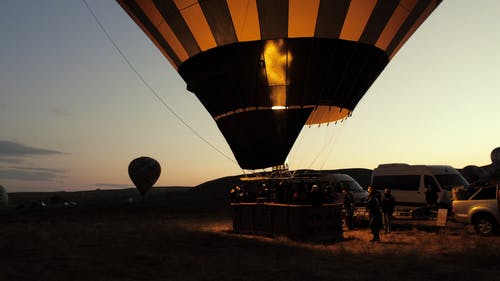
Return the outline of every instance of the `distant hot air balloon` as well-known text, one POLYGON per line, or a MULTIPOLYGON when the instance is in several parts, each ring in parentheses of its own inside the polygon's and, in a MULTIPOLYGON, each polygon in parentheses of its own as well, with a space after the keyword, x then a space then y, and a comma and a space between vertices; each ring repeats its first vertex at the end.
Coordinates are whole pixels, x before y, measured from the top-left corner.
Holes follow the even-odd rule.
POLYGON ((130 162, 128 169, 129 176, 139 191, 141 195, 145 195, 152 187, 159 177, 161 172, 161 166, 156 160, 149 157, 139 157, 130 162))
POLYGON ((439 0, 204 0, 116 0, 142 29, 177 70, 187 84, 187 89, 195 94, 211 115, 230 146, 241 168, 246 169, 264 168, 283 164, 304 124, 320 124, 343 119, 349 116, 365 93, 394 55, 439 4, 439 0))

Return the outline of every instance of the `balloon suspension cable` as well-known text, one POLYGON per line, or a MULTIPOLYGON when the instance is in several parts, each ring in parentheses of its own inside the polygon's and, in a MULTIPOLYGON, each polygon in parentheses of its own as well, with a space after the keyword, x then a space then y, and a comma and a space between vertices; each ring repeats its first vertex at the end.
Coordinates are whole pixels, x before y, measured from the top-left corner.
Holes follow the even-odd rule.
MULTIPOLYGON (((335 128, 330 129, 332 130, 326 130, 324 136, 323 140, 323 144, 318 152, 314 158, 310 163, 308 167, 308 169, 312 169, 312 168, 317 162, 322 156, 324 160, 319 165, 319 170, 323 169, 330 156, 330 153, 337 138, 336 139, 336 134, 332 133, 334 129, 336 129, 341 130, 343 127, 342 120, 339 125, 335 128), (328 136, 328 135, 328 131, 330 131, 332 135, 328 136)), ((347 118, 342 119, 343 120, 347 118)))
POLYGON ((337 140, 338 135, 339 135, 343 128, 342 124, 341 126, 338 127, 338 134, 332 134, 330 137, 327 145, 323 147, 323 151, 326 151, 326 153, 324 153, 326 156, 323 161, 319 168, 322 170, 329 159, 331 155, 331 152, 334 146, 334 144, 337 140))
POLYGON ((212 144, 197 132, 172 109, 159 95, 149 84, 145 79, 132 64, 126 56, 121 50, 111 37, 102 24, 98 18, 88 4, 86 0, 82 0, 82 1, 101 29, 104 33, 115 49, 121 56, 137 76, 142 82, 156 98, 173 116, 187 128, 201 140, 208 145, 214 150, 220 154, 233 163, 237 164, 237 162, 212 144))

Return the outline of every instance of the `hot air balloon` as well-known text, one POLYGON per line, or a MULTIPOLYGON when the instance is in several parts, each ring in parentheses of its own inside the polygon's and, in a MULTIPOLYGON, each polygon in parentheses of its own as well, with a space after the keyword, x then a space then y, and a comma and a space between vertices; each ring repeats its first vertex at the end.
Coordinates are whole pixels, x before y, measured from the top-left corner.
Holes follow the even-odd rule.
POLYGON ((214 119, 229 145, 242 169, 255 169, 282 165, 303 126, 337 121, 348 117, 371 85, 400 48, 439 4, 438 0, 205 0, 116 0, 120 5, 151 39, 179 73, 187 84, 187 89, 195 94, 214 119))
POLYGON ((161 166, 156 160, 149 157, 140 157, 131 161, 128 167, 129 176, 143 197, 152 187, 159 177, 161 172, 161 166))

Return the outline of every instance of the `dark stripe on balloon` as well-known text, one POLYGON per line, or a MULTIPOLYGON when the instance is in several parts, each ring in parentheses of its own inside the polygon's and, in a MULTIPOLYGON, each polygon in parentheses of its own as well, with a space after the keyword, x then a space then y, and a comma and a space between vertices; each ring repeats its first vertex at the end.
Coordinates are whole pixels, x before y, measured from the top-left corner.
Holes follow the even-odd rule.
POLYGON ((178 68, 182 62, 175 52, 154 25, 147 16, 137 4, 136 1, 130 0, 125 0, 120 2, 127 6, 133 16, 137 18, 143 26, 144 26, 154 39, 160 46, 159 46, 169 57, 178 68))
POLYGON ((402 25, 387 48, 386 52, 390 57, 401 41, 404 38, 427 7, 427 6, 432 4, 432 0, 420 0, 416 5, 413 10, 402 25))
POLYGON ((209 1, 200 1, 199 3, 207 21, 212 32, 214 36, 218 46, 220 46, 236 42, 238 41, 228 6, 226 0, 213 0, 209 1))
POLYGON ((351 1, 350 0, 338 1, 325 0, 321 0, 319 7, 318 15, 316 24, 315 33, 315 37, 332 38, 339 38, 341 33, 345 18, 351 1))
POLYGON ((266 0, 257 0, 257 6, 259 18, 261 35, 261 39, 263 40, 281 38, 286 38, 288 35, 288 0, 276 0, 272 1, 266 0))
POLYGON ((383 1, 378 1, 372 13, 362 34, 359 41, 365 43, 374 45, 377 41, 388 22, 398 5, 400 1, 396 0, 381 0, 383 1))
POLYGON ((158 10, 162 15, 164 19, 169 25, 190 57, 197 54, 201 52, 201 50, 196 40, 185 21, 180 12, 175 4, 172 0, 153 0, 154 3, 158 10))

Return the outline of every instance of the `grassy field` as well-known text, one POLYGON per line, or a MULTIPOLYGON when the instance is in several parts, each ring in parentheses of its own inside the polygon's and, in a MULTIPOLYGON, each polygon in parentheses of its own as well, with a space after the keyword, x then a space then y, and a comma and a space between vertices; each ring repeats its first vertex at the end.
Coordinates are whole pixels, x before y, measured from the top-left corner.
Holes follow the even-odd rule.
POLYGON ((401 230, 382 236, 382 243, 370 243, 368 229, 345 231, 343 241, 332 244, 311 244, 292 241, 282 237, 265 237, 233 234, 230 213, 226 211, 197 211, 195 207, 185 209, 152 207, 146 208, 147 202, 103 208, 78 207, 74 210, 25 213, 17 216, 15 220, 5 221, 0 225, 0 280, 389 280, 500 280, 500 236, 480 237, 463 229, 454 229, 441 234, 417 230, 401 230))
MULTIPOLYGON (((481 237, 462 227, 449 227, 444 234, 438 234, 431 228, 400 227, 398 231, 382 236, 382 243, 369 243, 371 236, 367 228, 344 232, 343 241, 329 244, 312 244, 293 241, 283 237, 267 237, 236 234, 232 232, 232 223, 227 194, 228 189, 235 184, 231 178, 209 182, 192 189, 154 189, 151 196, 142 201, 134 190, 56 193, 69 201, 78 201, 78 206, 71 208, 18 209, 0 210, 0 280, 73 280, 215 280, 383 280, 392 281, 475 280, 500 280, 500 236, 481 237)), ((13 207, 25 202, 50 198, 53 194, 34 193, 30 194, 12 194, 13 207)))

